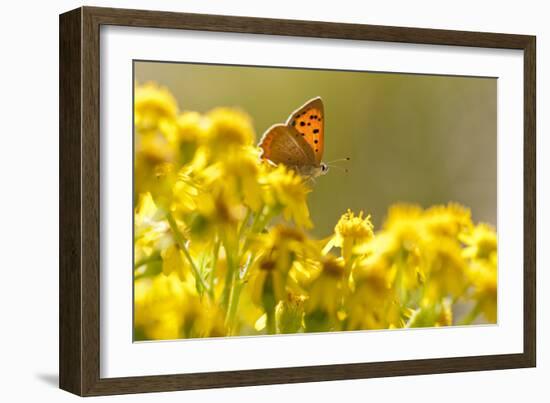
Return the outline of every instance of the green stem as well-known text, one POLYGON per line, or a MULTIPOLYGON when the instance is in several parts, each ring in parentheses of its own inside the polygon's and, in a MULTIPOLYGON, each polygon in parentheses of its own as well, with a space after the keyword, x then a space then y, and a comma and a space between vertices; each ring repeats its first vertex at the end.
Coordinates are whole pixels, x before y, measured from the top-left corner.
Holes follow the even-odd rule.
POLYGON ((241 239, 244 234, 245 229, 247 228, 247 224, 249 220, 252 213, 253 212, 249 209, 247 209, 247 213, 239 229, 238 238, 240 242, 241 239))
POLYGON ((222 241, 225 251, 226 258, 227 262, 227 270, 225 280, 224 289, 222 295, 222 304, 224 307, 228 307, 232 291, 233 284, 233 280, 235 269, 235 265, 233 252, 225 236, 222 241))
POLYGON ((250 268, 256 257, 256 252, 251 252, 243 270, 243 272, 241 278, 242 279, 244 280, 246 277, 250 268))
POLYGON ((247 214, 238 232, 236 256, 236 262, 231 252, 233 249, 229 247, 227 242, 223 242, 228 261, 228 269, 222 302, 227 307, 225 323, 230 335, 233 333, 235 317, 238 307, 243 284, 242 280, 248 271, 252 257, 247 262, 243 272, 243 276, 239 276, 240 263, 249 245, 250 238, 249 235, 255 232, 254 230, 260 221, 263 209, 263 206, 255 215, 250 226, 247 225, 252 213, 249 209, 247 214))
POLYGON ((233 326, 236 313, 238 309, 241 292, 244 285, 244 280, 253 261, 256 255, 253 252, 249 257, 243 269, 242 276, 238 276, 234 279, 234 283, 230 293, 227 313, 226 320, 226 324, 230 329, 230 334, 233 329, 232 324, 233 326))
POLYGON ((265 206, 262 206, 257 213, 255 213, 252 224, 251 225, 249 228, 250 228, 250 233, 254 233, 255 232, 262 215, 265 208, 265 206))
POLYGON ((208 285, 206 284, 194 262, 185 243, 185 239, 183 235, 179 229, 178 230, 177 224, 171 213, 167 213, 166 217, 170 227, 174 235, 176 242, 180 248, 183 252, 190 265, 198 285, 203 289, 208 291, 209 289, 208 285))
POLYGON ((275 309, 266 309, 266 328, 267 334, 268 334, 272 335, 277 334, 276 327, 275 309))
POLYGON ((409 307, 409 302, 410 294, 403 284, 404 280, 404 270, 406 269, 406 265, 405 261, 406 259, 404 255, 405 251, 401 250, 397 258, 397 270, 395 279, 395 283, 397 286, 397 291, 401 305, 404 307, 409 307))
POLYGON ((243 284, 241 282, 237 282, 232 289, 232 291, 226 319, 228 328, 230 329, 230 335, 232 334, 235 316, 238 308, 240 296, 243 284))
POLYGON ((260 232, 262 230, 266 227, 270 220, 271 221, 277 214, 277 212, 273 210, 268 208, 266 213, 261 217, 262 219, 258 221, 258 228, 254 228, 254 233, 260 232))
POLYGON ((213 258, 211 264, 212 267, 210 273, 210 293, 211 297, 214 297, 215 279, 217 267, 218 258, 219 254, 220 242, 218 238, 214 243, 213 252, 213 258))
MULTIPOLYGON (((245 227, 244 222, 239 235, 239 243, 244 235, 244 239, 242 243, 241 251, 239 254, 240 257, 246 251, 250 244, 250 235, 257 233, 256 227, 259 225, 262 214, 264 207, 262 207, 258 212, 254 214, 254 216, 251 225, 247 227, 248 231, 247 230, 245 234, 244 227, 245 227)), ((248 220, 248 215, 247 218, 248 220)))

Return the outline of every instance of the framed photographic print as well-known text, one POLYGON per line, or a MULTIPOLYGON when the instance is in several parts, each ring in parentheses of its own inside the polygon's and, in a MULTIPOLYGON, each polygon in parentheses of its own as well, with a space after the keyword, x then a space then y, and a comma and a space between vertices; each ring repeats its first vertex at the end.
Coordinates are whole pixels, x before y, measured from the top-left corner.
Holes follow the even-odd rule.
POLYGON ((535 366, 535 181, 535 40, 534 36, 83 7, 60 15, 60 388, 82 396, 515 368, 535 366))

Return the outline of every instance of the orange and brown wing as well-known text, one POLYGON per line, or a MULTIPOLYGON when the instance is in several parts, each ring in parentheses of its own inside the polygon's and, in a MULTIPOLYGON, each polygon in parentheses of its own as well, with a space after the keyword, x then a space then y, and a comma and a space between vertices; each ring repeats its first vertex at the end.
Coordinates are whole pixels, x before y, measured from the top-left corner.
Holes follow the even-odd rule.
POLYGON ((321 162, 324 150, 324 109, 322 100, 320 97, 316 97, 306 103, 292 114, 291 114, 286 123, 290 127, 295 129, 310 146, 314 154, 317 165, 321 162))
POLYGON ((262 158, 267 159, 276 164, 282 163, 290 167, 295 166, 315 165, 315 159, 314 152, 306 141, 302 138, 301 134, 292 128, 282 124, 276 124, 267 130, 260 141, 259 145, 262 149, 262 158))

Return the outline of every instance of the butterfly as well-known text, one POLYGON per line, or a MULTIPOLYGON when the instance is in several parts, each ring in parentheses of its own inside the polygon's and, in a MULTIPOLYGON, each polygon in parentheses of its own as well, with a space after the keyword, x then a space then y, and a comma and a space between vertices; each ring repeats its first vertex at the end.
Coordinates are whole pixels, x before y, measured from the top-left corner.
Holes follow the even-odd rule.
POLYGON ((285 124, 276 124, 270 127, 263 135, 258 146, 262 149, 261 158, 267 160, 275 165, 284 164, 306 178, 315 178, 327 173, 329 168, 322 160, 324 148, 324 111, 323 100, 319 97, 315 97, 307 102, 291 114, 285 124))

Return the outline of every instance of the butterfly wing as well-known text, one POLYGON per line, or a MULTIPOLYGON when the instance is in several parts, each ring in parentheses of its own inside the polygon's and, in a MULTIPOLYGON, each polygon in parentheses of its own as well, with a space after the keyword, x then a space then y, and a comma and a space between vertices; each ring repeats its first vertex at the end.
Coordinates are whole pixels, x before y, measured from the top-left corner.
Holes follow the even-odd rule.
POLYGON ((301 107, 291 114, 286 123, 289 127, 294 128, 309 145, 314 154, 316 165, 319 165, 322 159, 324 148, 324 111, 323 102, 320 97, 316 97, 307 102, 301 107))
POLYGON ((262 149, 262 158, 267 159, 276 164, 282 163, 290 167, 313 166, 316 162, 314 151, 299 132, 292 128, 282 124, 276 124, 268 129, 260 141, 259 145, 262 149))

